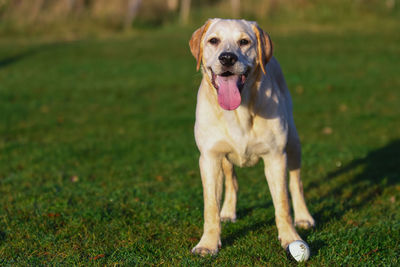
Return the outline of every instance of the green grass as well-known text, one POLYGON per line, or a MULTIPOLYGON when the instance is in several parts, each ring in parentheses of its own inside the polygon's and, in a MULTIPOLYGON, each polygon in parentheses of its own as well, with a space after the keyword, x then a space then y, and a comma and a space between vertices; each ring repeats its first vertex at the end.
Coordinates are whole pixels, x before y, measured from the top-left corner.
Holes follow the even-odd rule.
MULTIPOLYGON (((292 265, 279 245, 274 219, 274 211, 261 165, 239 170, 238 221, 234 224, 223 224, 222 247, 218 256, 202 258, 189 253, 202 235, 203 209, 202 191, 198 168, 198 152, 194 142, 193 131, 196 95, 201 76, 195 72, 195 62, 189 53, 188 41, 192 29, 169 28, 130 37, 69 42, 53 42, 1 41, 0 47, 0 265, 20 266, 49 264, 78 265, 94 264, 151 265, 292 265)), ((299 231, 311 247, 313 255, 306 265, 317 266, 362 265, 399 265, 400 245, 400 124, 400 78, 399 73, 400 51, 398 31, 384 24, 357 30, 325 31, 272 31, 276 54, 281 64, 293 96, 295 121, 303 143, 303 181, 308 205, 317 222, 317 227, 310 231, 299 231)))

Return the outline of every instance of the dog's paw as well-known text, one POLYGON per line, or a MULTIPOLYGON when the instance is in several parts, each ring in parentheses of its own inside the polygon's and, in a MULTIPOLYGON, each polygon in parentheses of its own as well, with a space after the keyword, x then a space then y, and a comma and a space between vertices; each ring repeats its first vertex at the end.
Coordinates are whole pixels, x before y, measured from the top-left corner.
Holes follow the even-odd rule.
POLYGON ((202 240, 193 248, 191 252, 194 254, 202 256, 204 256, 211 255, 209 256, 215 255, 217 254, 222 245, 221 241, 219 240, 214 246, 214 242, 209 243, 204 241, 204 238, 202 238, 202 240))
POLYGON ((279 236, 278 238, 282 248, 286 250, 287 250, 288 247, 291 242, 294 242, 290 240, 282 240, 279 236))
POLYGON ((299 219, 295 221, 295 226, 302 229, 310 229, 314 227, 315 227, 315 222, 313 218, 308 218, 310 219, 301 219, 301 220, 299 219))
POLYGON ((236 216, 223 216, 225 217, 221 217, 221 222, 228 222, 235 223, 236 221, 236 216))
POLYGON ((280 242, 282 247, 285 249, 287 249, 288 245, 294 241, 298 240, 302 240, 301 238, 296 231, 292 225, 291 227, 284 229, 286 228, 284 228, 279 231, 279 235, 278 238, 280 242))
POLYGON ((196 246, 196 247, 193 248, 192 251, 193 254, 202 256, 202 257, 210 255, 210 256, 217 255, 218 251, 218 248, 214 249, 210 249, 210 248, 196 246))
POLYGON ((234 208, 230 207, 227 205, 223 205, 222 209, 220 213, 220 218, 221 222, 236 222, 236 213, 234 208))

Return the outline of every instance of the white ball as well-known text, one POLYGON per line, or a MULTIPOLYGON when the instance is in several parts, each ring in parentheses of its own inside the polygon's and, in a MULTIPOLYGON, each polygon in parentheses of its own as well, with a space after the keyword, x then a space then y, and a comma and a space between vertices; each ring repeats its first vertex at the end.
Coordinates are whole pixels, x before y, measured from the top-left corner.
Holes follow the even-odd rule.
POLYGON ((310 249, 306 242, 305 242, 301 240, 297 240, 289 244, 288 249, 288 251, 293 258, 297 261, 299 262, 308 260, 310 256, 310 249))

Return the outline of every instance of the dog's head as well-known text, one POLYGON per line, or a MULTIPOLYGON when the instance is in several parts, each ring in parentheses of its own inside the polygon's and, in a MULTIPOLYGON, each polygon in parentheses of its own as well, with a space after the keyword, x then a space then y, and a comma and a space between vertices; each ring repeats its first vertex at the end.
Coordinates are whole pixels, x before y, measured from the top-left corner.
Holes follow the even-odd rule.
POLYGON ((241 92, 250 73, 255 73, 258 67, 264 74, 266 73, 265 66, 272 56, 272 44, 268 34, 259 28, 257 23, 244 20, 209 19, 205 24, 194 32, 189 43, 191 51, 197 62, 197 70, 203 64, 203 75, 207 75, 213 86, 218 91, 218 101, 221 107, 227 110, 234 110, 241 104, 241 92))

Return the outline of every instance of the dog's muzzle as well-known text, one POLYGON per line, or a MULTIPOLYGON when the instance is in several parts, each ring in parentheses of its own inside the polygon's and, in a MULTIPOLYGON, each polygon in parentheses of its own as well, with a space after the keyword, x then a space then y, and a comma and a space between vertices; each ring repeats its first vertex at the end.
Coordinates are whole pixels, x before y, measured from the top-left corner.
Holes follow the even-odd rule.
POLYGON ((234 53, 228 52, 224 52, 220 54, 218 58, 221 64, 226 67, 230 67, 234 65, 238 60, 238 58, 234 53))
POLYGON ((220 74, 215 74, 212 69, 210 69, 212 74, 212 82, 213 86, 217 89, 218 95, 218 102, 221 107, 226 110, 234 110, 240 106, 241 102, 241 92, 247 79, 248 71, 243 74, 235 74, 229 71, 224 72, 220 74))

